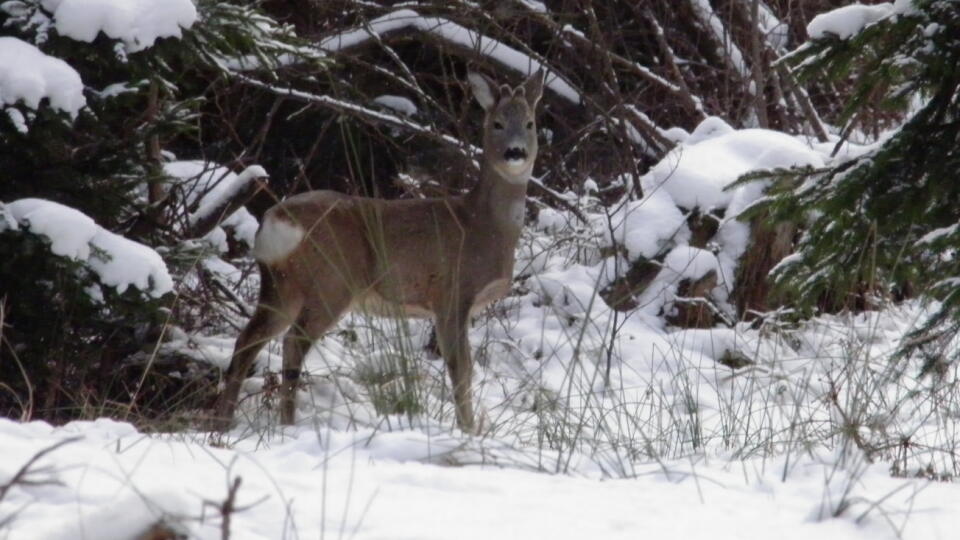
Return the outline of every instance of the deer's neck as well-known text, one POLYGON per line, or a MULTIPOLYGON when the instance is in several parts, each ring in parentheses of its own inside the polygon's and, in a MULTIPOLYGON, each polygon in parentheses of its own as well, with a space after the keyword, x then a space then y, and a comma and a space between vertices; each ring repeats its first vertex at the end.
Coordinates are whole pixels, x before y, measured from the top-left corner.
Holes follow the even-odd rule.
POLYGON ((481 227, 489 227, 491 233, 499 233, 507 236, 510 240, 515 242, 521 232, 525 210, 526 195, 529 173, 521 177, 507 178, 501 175, 494 167, 483 160, 481 164, 480 180, 466 196, 467 202, 477 225, 481 227))

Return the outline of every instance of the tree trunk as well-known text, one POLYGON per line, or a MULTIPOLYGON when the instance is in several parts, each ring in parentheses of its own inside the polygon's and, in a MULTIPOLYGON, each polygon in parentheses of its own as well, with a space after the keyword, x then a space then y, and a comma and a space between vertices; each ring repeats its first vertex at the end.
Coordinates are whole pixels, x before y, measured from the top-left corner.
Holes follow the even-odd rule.
POLYGON ((771 227, 765 223, 762 215, 751 221, 751 237, 749 245, 741 259, 734 286, 733 295, 739 317, 743 319, 751 319, 758 314, 776 307, 776 299, 771 296, 771 285, 768 273, 785 257, 791 253, 796 224, 787 222, 779 223, 771 227))

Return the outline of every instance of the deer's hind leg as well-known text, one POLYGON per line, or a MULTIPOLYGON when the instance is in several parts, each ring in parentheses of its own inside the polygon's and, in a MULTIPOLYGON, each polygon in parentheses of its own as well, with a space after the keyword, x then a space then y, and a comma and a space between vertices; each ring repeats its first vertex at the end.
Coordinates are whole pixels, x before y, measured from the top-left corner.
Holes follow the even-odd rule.
POLYGON ((318 285, 310 296, 296 321, 284 338, 283 349, 283 361, 280 412, 282 425, 293 425, 295 418, 295 405, 297 389, 301 375, 305 355, 316 341, 332 326, 336 323, 349 306, 353 296, 349 288, 333 280, 329 280, 323 285, 318 285))
POLYGON ((229 427, 236 408, 243 379, 251 375, 256 357, 266 343, 284 331, 295 319, 302 306, 302 299, 290 291, 280 290, 268 266, 260 265, 261 287, 259 302, 254 314, 237 338, 229 367, 225 375, 225 388, 219 396, 215 409, 215 428, 224 429, 229 427))

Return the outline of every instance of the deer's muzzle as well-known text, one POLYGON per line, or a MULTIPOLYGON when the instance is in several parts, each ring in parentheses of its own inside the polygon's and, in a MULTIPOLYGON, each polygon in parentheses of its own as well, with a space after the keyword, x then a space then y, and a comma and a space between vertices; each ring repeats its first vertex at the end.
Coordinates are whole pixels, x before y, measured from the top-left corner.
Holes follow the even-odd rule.
POLYGON ((507 149, 504 153, 504 160, 509 162, 516 161, 526 161, 527 157, 527 153, 526 149, 519 147, 512 147, 507 149))

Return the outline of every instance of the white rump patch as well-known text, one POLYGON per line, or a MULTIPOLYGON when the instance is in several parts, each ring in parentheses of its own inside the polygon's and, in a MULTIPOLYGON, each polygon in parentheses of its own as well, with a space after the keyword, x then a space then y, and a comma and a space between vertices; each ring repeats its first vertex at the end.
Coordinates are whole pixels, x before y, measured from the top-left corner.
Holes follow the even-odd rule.
POLYGON ((299 244, 304 236, 304 231, 300 226, 268 214, 257 233, 253 253, 255 259, 264 263, 274 263, 286 258, 299 244))

